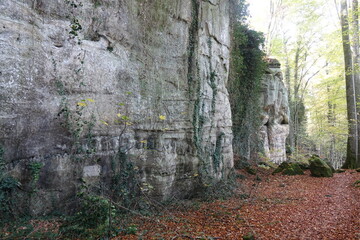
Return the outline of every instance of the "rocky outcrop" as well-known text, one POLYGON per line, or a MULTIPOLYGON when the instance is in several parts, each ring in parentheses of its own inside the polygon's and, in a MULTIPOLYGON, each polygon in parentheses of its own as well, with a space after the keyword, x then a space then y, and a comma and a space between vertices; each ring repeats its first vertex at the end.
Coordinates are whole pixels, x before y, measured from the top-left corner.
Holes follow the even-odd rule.
POLYGON ((266 158, 275 163, 279 164, 286 161, 286 139, 289 134, 289 107, 287 90, 282 80, 283 80, 280 64, 276 59, 268 59, 268 68, 262 82, 262 86, 261 103, 263 104, 262 121, 262 125, 260 129, 260 137, 262 141, 264 154, 266 158))
POLYGON ((229 64, 229 0, 218 1, 174 0, 140 1, 128 0, 101 0, 65 1, 27 0, 23 1, 1 0, 0 5, 0 100, 0 143, 5 150, 5 158, 9 172, 19 179, 25 189, 36 186, 37 190, 24 200, 34 214, 50 212, 55 208, 64 210, 83 182, 96 185, 104 192, 114 184, 114 176, 127 169, 136 171, 141 189, 160 200, 191 195, 198 184, 225 178, 233 165, 231 115, 226 86, 229 64), (36 184, 29 184, 34 175, 32 166, 41 166, 39 180, 36 184), (123 160, 128 160, 131 167, 124 168, 123 160))

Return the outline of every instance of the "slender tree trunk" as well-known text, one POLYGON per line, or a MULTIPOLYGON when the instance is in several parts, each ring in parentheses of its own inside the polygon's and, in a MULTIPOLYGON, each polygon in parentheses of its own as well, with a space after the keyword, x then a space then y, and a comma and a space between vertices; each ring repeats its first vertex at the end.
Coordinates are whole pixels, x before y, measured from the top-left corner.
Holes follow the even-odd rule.
POLYGON ((298 138, 299 118, 298 114, 299 110, 299 103, 300 105, 299 98, 299 65, 300 51, 301 45, 299 41, 297 47, 294 62, 295 63, 294 70, 294 75, 293 104, 292 114, 293 116, 293 123, 294 143, 294 147, 297 148, 298 144, 298 138))
POLYGON ((356 100, 355 91, 353 69, 353 65, 351 49, 349 29, 348 12, 347 0, 341 0, 341 19, 342 41, 343 49, 344 53, 345 73, 346 89, 347 111, 348 120, 349 126, 348 130, 347 153, 346 160, 343 168, 355 168, 357 163, 358 142, 357 133, 357 127, 356 100))
MULTIPOLYGON (((289 41, 285 40, 285 34, 283 40, 283 41, 285 56, 286 56, 285 67, 285 83, 287 87, 288 95, 288 100, 290 104, 292 101, 292 95, 290 79, 291 79, 291 70, 289 58, 289 55, 287 47, 288 42, 289 41)), ((289 124, 289 135, 286 141, 287 145, 288 145, 292 148, 290 149, 294 149, 295 145, 294 140, 294 136, 293 121, 290 121, 289 124)), ((292 108, 291 111, 293 110, 292 108)), ((292 114, 291 112, 290 115, 292 114)))
POLYGON ((360 166, 360 140, 359 142, 360 132, 359 120, 360 112, 360 71, 359 66, 360 68, 359 41, 359 7, 358 0, 352 0, 352 15, 353 23, 352 21, 353 41, 352 40, 353 46, 354 58, 353 62, 354 80, 355 95, 356 109, 356 113, 357 135, 357 154, 356 158, 357 160, 355 166, 356 168, 360 166))
MULTIPOLYGON (((336 119, 335 112, 336 105, 334 104, 330 101, 328 101, 328 116, 327 114, 328 122, 329 126, 334 127, 336 119)), ((335 150, 336 152, 335 145, 335 138, 334 134, 331 134, 330 139, 330 145, 329 154, 328 159, 329 157, 330 162, 334 163, 335 159, 335 150)), ((328 84, 327 89, 328 94, 330 94, 330 87, 328 84)))

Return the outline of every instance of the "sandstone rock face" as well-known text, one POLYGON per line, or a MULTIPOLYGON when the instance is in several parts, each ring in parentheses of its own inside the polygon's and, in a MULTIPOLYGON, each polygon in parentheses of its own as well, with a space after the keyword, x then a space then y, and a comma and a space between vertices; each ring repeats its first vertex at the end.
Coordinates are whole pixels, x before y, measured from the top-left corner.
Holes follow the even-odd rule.
POLYGON ((260 137, 262 140, 265 156, 271 161, 278 164, 286 161, 286 139, 289 134, 289 116, 290 116, 287 90, 282 80, 283 79, 280 67, 280 63, 274 59, 269 59, 268 68, 262 82, 262 89, 261 102, 263 103, 262 124, 260 131, 260 137))
MULTIPOLYGON (((22 1, 2 0, 0 4, 0 143, 5 150, 5 159, 10 173, 19 179, 25 189, 33 174, 31 168, 32 164, 40 162, 42 166, 36 193, 25 200, 33 214, 47 213, 55 209, 66 209, 70 203, 70 199, 79 189, 81 182, 97 184, 106 190, 111 187, 113 177, 121 171, 121 158, 116 157, 118 152, 125 153, 139 178, 139 184, 152 187, 146 189, 150 195, 160 200, 191 195, 199 182, 216 181, 226 177, 233 165, 231 119, 231 113, 226 86, 229 64, 229 0, 163 0, 149 1, 127 0, 85 0, 81 1, 45 0, 26 0, 22 1)), ((267 129, 266 133, 272 133, 276 127, 284 127, 278 114, 271 119, 275 126, 267 129)), ((281 142, 268 142, 270 149, 281 142)))

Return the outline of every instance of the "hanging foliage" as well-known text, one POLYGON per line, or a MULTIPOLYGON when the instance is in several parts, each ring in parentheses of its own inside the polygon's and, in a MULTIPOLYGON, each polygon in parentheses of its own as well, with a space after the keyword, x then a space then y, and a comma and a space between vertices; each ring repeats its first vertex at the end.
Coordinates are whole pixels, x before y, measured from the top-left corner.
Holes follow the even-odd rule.
POLYGON ((264 53, 261 49, 264 42, 264 38, 262 34, 249 28, 249 26, 245 23, 247 14, 247 7, 244 1, 236 1, 236 11, 233 12, 232 35, 232 45, 230 69, 230 74, 228 86, 230 97, 233 125, 234 140, 233 144, 235 153, 247 158, 252 148, 256 148, 257 144, 256 137, 252 134, 257 131, 260 125, 260 90, 261 80, 265 70, 264 53))

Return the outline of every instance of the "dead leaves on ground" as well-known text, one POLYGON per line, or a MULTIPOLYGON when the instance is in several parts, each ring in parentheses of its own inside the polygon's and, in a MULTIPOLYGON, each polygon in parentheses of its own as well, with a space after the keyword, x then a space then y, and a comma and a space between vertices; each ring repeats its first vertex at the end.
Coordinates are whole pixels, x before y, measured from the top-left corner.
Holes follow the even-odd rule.
POLYGON ((210 203, 201 203, 200 206, 191 207, 187 210, 171 210, 151 221, 138 218, 132 220, 138 227, 137 235, 120 236, 116 239, 239 239, 246 235, 252 234, 258 239, 285 239, 290 240, 309 239, 313 240, 320 239, 360 239, 360 188, 354 187, 353 183, 360 178, 360 173, 352 171, 337 174, 332 178, 313 178, 308 174, 301 176, 272 176, 268 171, 258 169, 258 174, 262 181, 258 181, 257 177, 244 172, 240 174, 247 175, 247 179, 240 181, 239 194, 248 194, 249 198, 245 199, 235 197, 227 200, 210 203))
MULTIPOLYGON (((247 235, 248 239, 273 240, 299 240, 304 239, 315 240, 319 239, 360 240, 360 234, 360 176, 360 172, 348 171, 336 174, 331 178, 314 178, 308 174, 295 176, 271 175, 271 171, 258 168, 256 176, 249 174, 244 171, 239 173, 247 178, 238 178, 239 184, 236 197, 226 200, 211 202, 184 201, 179 204, 165 210, 157 216, 136 216, 127 220, 135 235, 120 235, 113 239, 135 239, 198 240, 227 239, 231 240, 242 239, 247 235)), ((29 239, 41 232, 45 231, 57 232, 60 223, 56 221, 48 221, 32 220, 25 228, 31 225, 31 229, 17 229, 21 231, 26 231, 29 239)), ((122 229, 127 226, 116 226, 122 229)))

